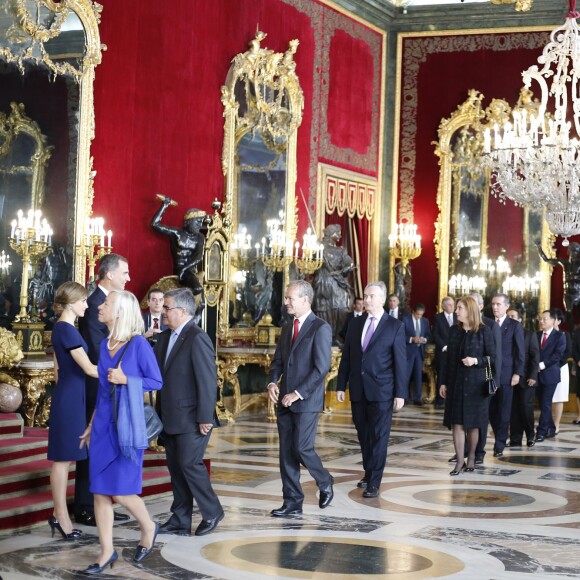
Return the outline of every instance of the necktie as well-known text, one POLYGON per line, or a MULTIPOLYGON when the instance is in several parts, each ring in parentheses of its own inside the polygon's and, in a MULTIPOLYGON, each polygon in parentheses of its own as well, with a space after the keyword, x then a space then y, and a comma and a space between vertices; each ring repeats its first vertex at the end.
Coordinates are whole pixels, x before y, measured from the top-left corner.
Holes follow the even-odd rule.
POLYGON ((453 317, 450 313, 448 316, 447 314, 447 318, 449 326, 452 326, 453 324, 453 317))
POLYGON ((420 321, 419 319, 415 319, 415 335, 416 337, 420 337, 421 335, 421 330, 420 321))
POLYGON ((159 320, 156 316, 154 319, 153 317, 153 329, 159 329, 159 320))
POLYGON ((390 311, 390 316, 395 317, 395 311, 396 310, 392 309, 390 311))
POLYGON ((296 318, 294 320, 293 327, 292 346, 294 346, 296 340, 299 332, 299 320, 300 319, 296 318))
POLYGON ((362 351, 364 352, 365 351, 369 344, 375 329, 375 324, 376 318, 372 316, 371 318, 370 316, 370 323, 367 329, 363 342, 362 347, 362 351))
POLYGON ((548 334, 544 332, 541 344, 541 348, 544 348, 546 342, 548 337, 548 334))
POLYGON ((170 336, 170 338, 167 349, 165 361, 166 363, 167 361, 176 341, 178 335, 177 333, 173 331, 170 336))

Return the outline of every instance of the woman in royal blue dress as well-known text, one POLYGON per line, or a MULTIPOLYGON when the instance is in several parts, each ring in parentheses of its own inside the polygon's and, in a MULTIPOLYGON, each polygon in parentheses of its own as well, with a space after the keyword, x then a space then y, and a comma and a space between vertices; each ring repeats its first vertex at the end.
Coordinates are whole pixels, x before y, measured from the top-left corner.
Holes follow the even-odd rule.
POLYGON ((161 389, 162 383, 161 374, 151 347, 143 336, 144 326, 138 302, 134 295, 126 291, 111 291, 99 309, 99 320, 109 328, 109 338, 101 343, 98 366, 99 386, 94 414, 81 439, 81 445, 86 442, 89 447, 90 461, 90 491, 94 494, 95 512, 101 551, 98 561, 84 571, 90 574, 98 574, 118 559, 118 555, 113 545, 113 502, 117 502, 131 513, 139 523, 141 536, 134 555, 134 561, 139 562, 149 555, 154 547, 158 526, 153 522, 141 497, 143 454, 148 445, 146 434, 143 406, 143 392, 161 389))
POLYGON ((79 449, 78 439, 86 428, 85 403, 85 374, 97 378, 97 367, 90 362, 87 353, 87 345, 75 326, 75 318, 84 316, 87 306, 87 291, 84 286, 75 282, 66 282, 58 288, 54 301, 54 310, 61 315, 52 330, 52 342, 54 350, 55 387, 51 399, 47 457, 52 463, 50 479, 54 507, 53 514, 48 520, 53 536, 56 530, 67 540, 80 538, 82 534, 81 530, 74 529, 67 509, 67 491, 70 462, 87 459, 86 449, 79 449))

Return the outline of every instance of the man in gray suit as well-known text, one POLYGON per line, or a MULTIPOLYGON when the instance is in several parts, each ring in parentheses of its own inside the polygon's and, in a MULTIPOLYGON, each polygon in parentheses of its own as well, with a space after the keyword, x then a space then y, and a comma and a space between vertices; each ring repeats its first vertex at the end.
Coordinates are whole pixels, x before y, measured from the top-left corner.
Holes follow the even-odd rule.
POLYGON ((213 426, 218 424, 215 411, 217 394, 217 378, 214 348, 208 335, 193 322, 196 309, 193 294, 189 288, 180 288, 165 293, 163 320, 169 329, 160 334, 154 349, 163 378, 163 389, 159 391, 157 403, 164 428, 160 438, 165 446, 174 499, 171 507, 172 517, 160 527, 159 532, 183 535, 190 535, 194 499, 197 503, 203 519, 194 533, 198 536, 212 532, 224 516, 222 507, 211 485, 208 473, 203 460, 213 426))
POLYGON ((324 467, 314 448, 319 413, 323 410, 325 389, 325 378, 330 367, 332 338, 332 331, 330 325, 312 313, 311 307, 313 296, 313 287, 302 279, 289 284, 286 290, 285 303, 289 315, 293 317, 293 324, 286 325, 282 330, 269 373, 268 393, 270 400, 277 404, 277 421, 279 437, 280 468, 283 487, 283 504, 281 508, 272 510, 271 515, 275 517, 284 517, 301 514, 304 495, 300 482, 300 463, 307 468, 320 490, 319 507, 326 508, 333 499, 333 478, 324 467))
POLYGON ((368 284, 364 291, 365 315, 352 321, 347 332, 338 373, 337 392, 337 402, 344 402, 347 383, 350 390, 351 407, 353 422, 356 427, 363 460, 364 476, 356 486, 364 489, 363 498, 377 498, 385 466, 393 411, 401 410, 408 395, 408 378, 404 324, 384 311, 386 296, 386 285, 381 281, 368 284))

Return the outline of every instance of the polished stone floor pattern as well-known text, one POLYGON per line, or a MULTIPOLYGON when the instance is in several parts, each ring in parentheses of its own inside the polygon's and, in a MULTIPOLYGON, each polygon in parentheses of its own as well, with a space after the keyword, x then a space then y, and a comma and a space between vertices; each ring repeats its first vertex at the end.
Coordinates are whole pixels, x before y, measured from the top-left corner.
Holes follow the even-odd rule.
MULTIPOLYGON (((321 416, 317 441, 318 452, 335 478, 335 499, 325 511, 318 508, 316 487, 307 472, 302 472, 306 498, 303 515, 284 519, 270 518, 270 510, 281 505, 276 426, 259 417, 243 419, 214 431, 207 455, 212 460, 212 479, 227 514, 214 533, 203 537, 159 536, 155 552, 139 566, 131 560, 140 533, 133 520, 114 527, 119 561, 101 577, 180 580, 207 579, 255 580, 276 578, 365 579, 417 580, 427 578, 510 580, 564 578, 580 578, 580 428, 571 423, 573 416, 564 415, 559 436, 532 447, 506 449, 503 457, 492 458, 493 438, 490 434, 485 464, 473 472, 450 478, 451 434, 441 425, 442 412, 429 406, 405 408, 396 414, 390 440, 388 462, 378 499, 364 499, 356 484, 362 475, 357 438, 346 407, 321 416)), ((85 538, 71 543, 51 538, 48 524, 18 535, 0 538, 0 576, 3 580, 88 578, 80 571, 98 558, 98 542, 95 528, 84 528, 85 538)), ((165 496, 146 501, 155 521, 167 520, 172 498, 165 496)), ((194 529, 200 517, 194 512, 194 529)))

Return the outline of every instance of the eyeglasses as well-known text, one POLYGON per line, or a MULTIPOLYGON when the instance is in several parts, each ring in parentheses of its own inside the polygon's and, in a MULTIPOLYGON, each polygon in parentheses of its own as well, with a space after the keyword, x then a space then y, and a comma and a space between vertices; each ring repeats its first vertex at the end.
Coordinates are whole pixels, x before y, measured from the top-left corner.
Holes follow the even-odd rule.
POLYGON ((162 307, 165 312, 167 312, 171 310, 178 309, 182 309, 182 307, 169 307, 164 305, 163 307, 162 307))

